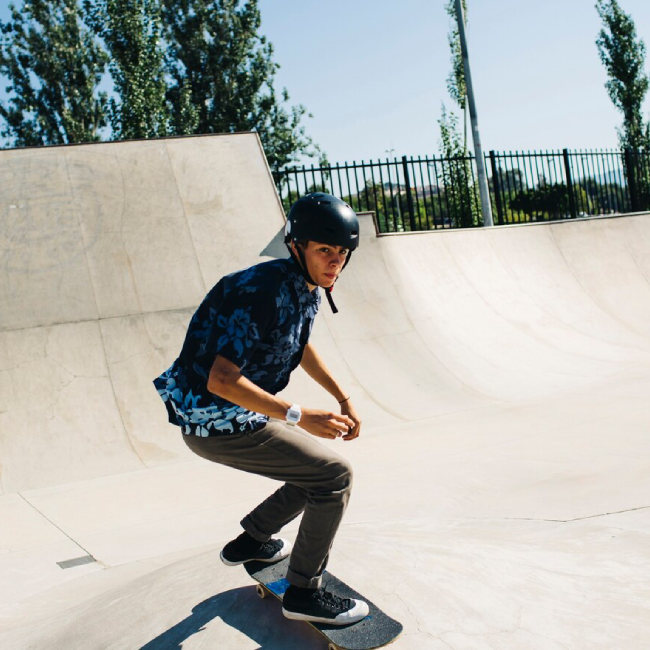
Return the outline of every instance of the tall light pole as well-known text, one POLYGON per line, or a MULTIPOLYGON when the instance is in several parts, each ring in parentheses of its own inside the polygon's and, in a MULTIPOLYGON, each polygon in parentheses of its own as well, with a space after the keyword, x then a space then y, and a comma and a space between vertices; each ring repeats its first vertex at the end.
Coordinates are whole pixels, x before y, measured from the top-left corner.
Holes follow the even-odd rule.
MULTIPOLYGON (((397 213, 398 221, 402 220, 400 208, 399 198, 400 192, 399 181, 398 177, 398 183, 397 194, 396 198, 393 194, 392 189, 392 182, 391 185, 391 198, 394 199, 394 203, 397 209, 397 213)), ((394 153, 396 148, 392 148, 384 151, 393 157, 395 161, 394 153)))
POLYGON ((472 84, 464 18, 462 4, 462 0, 455 0, 455 5, 465 77, 471 125, 477 168, 483 220, 486 227, 493 226, 493 222, 490 197, 484 160, 479 134, 477 113, 472 84))

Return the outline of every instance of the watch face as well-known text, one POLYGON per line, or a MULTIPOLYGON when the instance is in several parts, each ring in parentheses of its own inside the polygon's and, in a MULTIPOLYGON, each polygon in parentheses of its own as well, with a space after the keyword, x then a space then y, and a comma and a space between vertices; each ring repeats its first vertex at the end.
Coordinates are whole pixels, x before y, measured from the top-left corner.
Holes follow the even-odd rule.
POLYGON ((287 421, 294 424, 298 423, 301 417, 301 411, 292 407, 287 411, 286 418, 287 421))

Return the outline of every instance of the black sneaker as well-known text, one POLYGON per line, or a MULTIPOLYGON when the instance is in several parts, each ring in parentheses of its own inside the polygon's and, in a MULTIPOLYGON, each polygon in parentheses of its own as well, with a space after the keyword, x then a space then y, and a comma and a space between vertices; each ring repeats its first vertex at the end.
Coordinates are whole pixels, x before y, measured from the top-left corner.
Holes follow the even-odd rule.
POLYGON ((315 590, 301 589, 291 585, 285 593, 283 600, 283 615, 289 619, 324 623, 334 625, 348 625, 364 619, 369 614, 369 608, 366 602, 337 596, 323 588, 315 590))
POLYGON ((262 543, 250 540, 254 539, 244 532, 242 535, 228 543, 221 552, 220 557, 223 563, 229 566, 236 566, 253 560, 268 563, 272 563, 277 562, 289 556, 291 552, 292 544, 288 541, 284 539, 271 539, 266 542, 262 543))

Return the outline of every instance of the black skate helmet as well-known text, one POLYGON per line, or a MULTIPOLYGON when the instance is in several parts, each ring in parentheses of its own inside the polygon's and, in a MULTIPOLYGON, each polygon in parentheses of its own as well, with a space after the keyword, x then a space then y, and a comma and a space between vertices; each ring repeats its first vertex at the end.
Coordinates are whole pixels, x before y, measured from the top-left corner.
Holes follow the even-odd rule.
MULTIPOLYGON (((297 243, 307 241, 314 241, 335 246, 343 246, 349 250, 343 269, 348 263, 352 253, 358 246, 359 240, 359 223, 357 215, 349 205, 339 198, 325 193, 317 192, 303 196, 294 203, 290 210, 285 228, 285 242, 293 259, 298 262, 306 281, 313 285, 318 284, 309 276, 304 254, 301 248, 297 246, 299 261, 290 246, 292 242, 297 243)), ((338 311, 331 297, 332 286, 326 289, 326 296, 334 314, 338 311)))

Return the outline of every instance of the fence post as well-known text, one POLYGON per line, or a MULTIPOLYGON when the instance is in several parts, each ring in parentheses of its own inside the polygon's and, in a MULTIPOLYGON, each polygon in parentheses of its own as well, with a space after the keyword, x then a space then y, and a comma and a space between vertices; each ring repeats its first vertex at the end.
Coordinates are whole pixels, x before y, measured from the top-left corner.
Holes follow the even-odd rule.
POLYGON ((570 213, 572 218, 577 218, 577 213, 573 188, 573 184, 572 180, 568 150, 565 148, 563 151, 563 155, 566 178, 567 190, 569 198, 569 205, 570 213))
POLYGON ((414 206, 411 191, 409 175, 407 163, 407 157, 404 155, 402 158, 403 169, 404 175, 407 194, 407 203, 409 212, 409 216, 411 231, 415 231, 416 230, 414 214, 414 206))
POLYGON ((631 148, 626 147, 624 151, 625 168, 630 197, 630 203, 631 211, 634 212, 639 211, 639 205, 636 178, 636 169, 631 148))
POLYGON ((504 224, 504 216, 501 198, 501 186, 499 174, 496 162, 496 155, 494 150, 490 150, 489 155, 491 164, 493 189, 494 193, 497 213, 498 224, 504 224))

